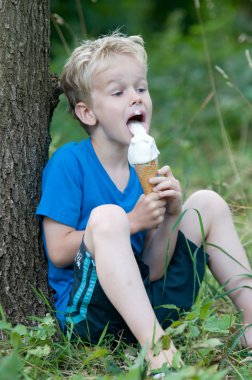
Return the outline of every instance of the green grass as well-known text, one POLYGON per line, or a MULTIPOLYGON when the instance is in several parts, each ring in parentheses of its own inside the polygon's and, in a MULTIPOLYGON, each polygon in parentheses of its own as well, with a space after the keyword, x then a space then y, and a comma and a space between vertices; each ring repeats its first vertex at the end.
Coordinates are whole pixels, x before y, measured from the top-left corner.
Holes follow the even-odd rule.
MULTIPOLYGON (((144 360, 145 348, 141 348, 137 345, 128 345, 119 340, 115 341, 104 331, 97 346, 84 342, 77 336, 72 340, 72 326, 68 330, 66 336, 62 333, 52 311, 43 318, 32 317, 30 326, 19 325, 13 326, 6 319, 3 311, 0 307, 0 329, 2 340, 0 340, 0 380, 66 379, 76 380, 91 379, 110 380, 115 379, 141 380, 150 378, 147 374, 147 366, 144 360)), ((240 340, 244 331, 240 313, 235 309, 223 287, 219 286, 207 268, 204 281, 195 303, 190 311, 185 313, 166 330, 167 337, 157 344, 154 350, 158 352, 161 348, 167 348, 171 338, 178 349, 178 353, 174 357, 172 368, 162 367, 166 380, 210 380, 233 379, 250 380, 252 371, 252 351, 240 347, 240 340), (182 368, 179 362, 181 357, 184 363, 182 368)), ((38 297, 50 306, 44 295, 34 289, 38 297)), ((175 309, 175 305, 161 305, 168 309, 175 309)), ((241 220, 246 221, 245 216, 238 209, 241 220)), ((198 214, 200 226, 203 230, 201 218, 198 214)), ((246 234, 244 242, 249 238, 246 234)))
MULTIPOLYGON (((21 325, 13 326, 5 320, 3 312, 1 313, 0 329, 5 338, 0 343, 0 380, 31 379, 69 379, 73 380, 90 379, 125 379, 134 380, 147 378, 144 360, 144 351, 133 345, 129 346, 120 341, 114 343, 110 337, 104 336, 99 344, 95 346, 83 343, 79 338, 73 344, 70 339, 70 332, 65 336, 61 333, 53 316, 49 314, 42 318, 33 318, 37 325, 28 327, 21 325)), ((168 336, 172 338, 180 353, 185 364, 181 369, 178 365, 178 358, 175 358, 172 369, 163 368, 166 374, 165 379, 203 380, 208 379, 250 379, 252 368, 252 353, 247 349, 240 349, 239 338, 243 331, 239 314, 227 299, 211 280, 211 276, 208 275, 195 304, 190 312, 183 315, 167 329, 168 336)))
MULTIPOLYGON (((241 43, 237 42, 237 10, 231 3, 220 2, 217 17, 204 15, 204 21, 198 8, 198 24, 191 26, 186 36, 181 30, 181 12, 176 12, 170 16, 162 33, 153 33, 146 45, 150 60, 149 78, 154 107, 152 132, 161 152, 161 164, 169 164, 182 183, 185 197, 197 188, 209 188, 215 190, 224 197, 232 209, 237 231, 252 263, 252 192, 251 181, 252 177, 251 122, 251 69, 243 53, 252 47, 248 40, 241 43)), ((4 312, 0 309, 0 380, 67 379, 75 380, 90 379, 119 379, 138 380, 146 378, 146 367, 144 361, 144 351, 137 346, 127 346, 121 340, 115 343, 106 335, 96 347, 78 340, 73 344, 68 336, 62 334, 52 312, 43 318, 32 317, 30 326, 13 326, 5 319, 4 312)), ((252 376, 252 352, 239 346, 239 339, 243 332, 241 317, 223 290, 218 285, 208 271, 201 291, 193 308, 170 327, 167 332, 179 349, 185 366, 179 369, 175 360, 173 369, 165 369, 167 380, 205 380, 234 379, 249 380, 252 376)), ((68 141, 79 141, 86 137, 85 133, 66 111, 66 103, 63 97, 54 114, 51 130, 52 138, 50 153, 68 141)), ((67 55, 61 45, 53 46, 52 72, 60 72, 67 55)))

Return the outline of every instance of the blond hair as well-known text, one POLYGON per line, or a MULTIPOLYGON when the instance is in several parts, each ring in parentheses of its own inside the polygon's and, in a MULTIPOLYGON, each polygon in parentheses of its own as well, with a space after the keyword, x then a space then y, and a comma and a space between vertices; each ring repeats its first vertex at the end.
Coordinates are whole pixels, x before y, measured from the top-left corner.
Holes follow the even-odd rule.
MULTIPOLYGON (((75 108, 76 104, 82 101, 89 105, 91 100, 92 80, 94 74, 106 69, 110 61, 111 55, 116 54, 128 54, 134 56, 147 69, 147 55, 144 46, 143 39, 139 36, 127 36, 119 32, 115 32, 110 35, 106 35, 94 40, 84 40, 81 45, 75 49, 67 61, 64 67, 61 78, 61 86, 68 99, 69 105, 69 110, 74 116, 76 119, 75 108)), ((84 126, 88 132, 87 126, 84 125, 84 126)))

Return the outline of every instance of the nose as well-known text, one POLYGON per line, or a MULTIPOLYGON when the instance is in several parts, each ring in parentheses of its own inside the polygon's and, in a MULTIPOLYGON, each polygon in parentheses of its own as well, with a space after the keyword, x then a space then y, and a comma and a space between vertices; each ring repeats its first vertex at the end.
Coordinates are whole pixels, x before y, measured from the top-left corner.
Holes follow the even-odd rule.
POLYGON ((134 88, 131 92, 130 97, 130 106, 134 106, 132 105, 138 104, 142 102, 142 98, 140 93, 138 93, 134 88))

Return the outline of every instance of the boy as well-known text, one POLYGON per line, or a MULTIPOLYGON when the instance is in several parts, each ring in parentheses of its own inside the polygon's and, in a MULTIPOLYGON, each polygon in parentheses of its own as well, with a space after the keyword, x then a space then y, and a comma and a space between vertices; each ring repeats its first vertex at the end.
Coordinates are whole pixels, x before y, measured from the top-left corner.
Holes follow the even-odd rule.
MULTIPOLYGON (((144 196, 134 169, 128 163, 127 153, 132 135, 128 126, 135 121, 140 122, 148 132, 151 124, 152 105, 147 82, 147 58, 142 38, 138 36, 128 37, 118 33, 91 41, 86 41, 73 52, 64 68, 61 82, 63 90, 68 98, 71 111, 85 128, 90 137, 82 142, 67 144, 56 152, 45 168, 43 179, 43 192, 37 213, 43 221, 43 232, 49 267, 49 283, 55 291, 55 305, 62 327, 65 322, 73 322, 76 330, 84 339, 96 343, 105 327, 115 336, 122 335, 129 342, 136 340, 147 347, 147 355, 151 368, 159 368, 164 363, 171 364, 175 349, 174 345, 154 356, 152 350, 152 341, 156 342, 164 333, 164 329, 178 316, 157 305, 174 304, 183 310, 188 310, 194 301, 204 274, 206 256, 201 248, 202 238, 196 209, 200 212, 204 225, 205 241, 214 245, 207 246, 208 264, 214 275, 221 284, 227 283, 226 290, 252 285, 252 280, 238 275, 251 273, 250 266, 236 232, 228 206, 219 195, 211 191, 197 191, 182 205, 182 195, 179 182, 175 179, 170 168, 164 165, 158 172, 158 176, 150 180, 154 190, 151 194, 144 196), (186 239, 191 250, 197 258, 197 281, 194 283, 193 266, 186 239), (168 267, 164 282, 164 264, 169 236, 168 267), (176 230, 170 232, 184 209, 188 209, 176 230), (215 246, 221 247, 236 260, 231 259, 215 246)), ((243 313, 244 324, 252 323, 251 289, 243 287, 230 295, 234 303, 243 313)), ((252 333, 247 328, 245 344, 252 346, 252 333)))

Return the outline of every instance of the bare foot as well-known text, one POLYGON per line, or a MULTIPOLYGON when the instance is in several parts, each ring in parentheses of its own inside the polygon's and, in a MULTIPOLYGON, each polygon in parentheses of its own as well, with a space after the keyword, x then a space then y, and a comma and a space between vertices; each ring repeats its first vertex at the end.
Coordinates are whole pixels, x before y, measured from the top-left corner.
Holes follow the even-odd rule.
POLYGON ((147 359, 149 362, 149 369, 152 370, 162 368, 163 364, 165 364, 169 367, 171 367, 174 355, 177 350, 174 345, 172 341, 169 349, 165 350, 162 349, 157 355, 154 355, 153 351, 150 351, 147 355, 147 359))

